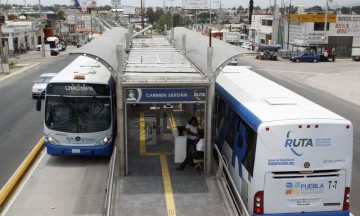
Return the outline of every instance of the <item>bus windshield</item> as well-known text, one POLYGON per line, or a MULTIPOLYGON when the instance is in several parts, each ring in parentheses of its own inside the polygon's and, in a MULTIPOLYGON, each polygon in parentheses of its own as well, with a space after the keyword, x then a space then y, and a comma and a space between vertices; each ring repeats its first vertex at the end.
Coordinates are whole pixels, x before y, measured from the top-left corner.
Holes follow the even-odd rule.
POLYGON ((45 109, 45 124, 49 129, 62 132, 77 133, 90 133, 95 132, 104 131, 110 128, 111 124, 111 103, 110 98, 68 97, 48 96, 46 100, 45 109))

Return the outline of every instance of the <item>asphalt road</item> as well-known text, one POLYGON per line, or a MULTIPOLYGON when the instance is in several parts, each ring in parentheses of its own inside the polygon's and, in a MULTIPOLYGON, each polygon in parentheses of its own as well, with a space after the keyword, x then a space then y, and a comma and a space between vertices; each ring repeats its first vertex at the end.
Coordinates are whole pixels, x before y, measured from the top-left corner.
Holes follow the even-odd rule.
POLYGON ((339 60, 334 63, 330 62, 312 63, 292 63, 288 61, 263 61, 257 60, 253 57, 245 57, 240 59, 240 64, 252 66, 256 72, 295 92, 328 109, 348 119, 352 122, 354 130, 353 165, 351 193, 351 205, 350 209, 353 215, 360 216, 360 207, 358 204, 360 200, 360 117, 360 87, 359 89, 360 76, 359 72, 360 62, 356 62, 349 60, 339 60))
POLYGON ((56 73, 69 64, 74 57, 67 55, 63 55, 56 58, 49 58, 45 60, 20 60, 21 64, 32 64, 40 61, 40 64, 23 72, 4 80, 0 82, 0 137, 0 189, 4 186, 35 145, 36 145, 43 135, 43 110, 40 112, 36 111, 36 100, 32 99, 31 88, 35 79, 42 73, 56 73))

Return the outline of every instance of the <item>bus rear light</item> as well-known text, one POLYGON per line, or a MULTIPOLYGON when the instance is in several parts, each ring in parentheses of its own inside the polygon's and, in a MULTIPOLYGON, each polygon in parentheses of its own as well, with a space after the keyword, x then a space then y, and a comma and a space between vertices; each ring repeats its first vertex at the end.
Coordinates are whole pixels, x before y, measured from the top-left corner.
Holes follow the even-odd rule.
POLYGON ((256 192, 256 193, 254 197, 254 201, 253 212, 256 214, 262 214, 264 213, 263 206, 264 201, 263 200, 264 196, 264 192, 263 191, 260 191, 256 192))
POLYGON ((315 124, 315 128, 318 128, 320 126, 316 125, 315 124))
POLYGON ((350 127, 350 125, 346 125, 346 129, 349 129, 350 127))
POLYGON ((271 129, 268 127, 266 127, 266 131, 269 131, 271 129))
POLYGON ((308 125, 307 124, 307 128, 310 128, 312 126, 308 125))
POLYGON ((297 126, 300 128, 302 128, 302 125, 297 126))
POLYGON ((343 206, 343 210, 349 210, 350 206, 350 187, 346 187, 345 189, 344 196, 343 206))

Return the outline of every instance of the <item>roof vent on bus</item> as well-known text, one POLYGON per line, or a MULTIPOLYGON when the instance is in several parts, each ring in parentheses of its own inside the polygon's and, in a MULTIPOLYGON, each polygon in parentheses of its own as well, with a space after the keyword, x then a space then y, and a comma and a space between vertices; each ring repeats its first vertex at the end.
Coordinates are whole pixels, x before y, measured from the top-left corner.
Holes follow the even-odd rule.
POLYGON ((295 103, 291 98, 283 97, 271 97, 267 98, 264 98, 264 101, 268 103, 270 105, 296 105, 296 101, 295 103))

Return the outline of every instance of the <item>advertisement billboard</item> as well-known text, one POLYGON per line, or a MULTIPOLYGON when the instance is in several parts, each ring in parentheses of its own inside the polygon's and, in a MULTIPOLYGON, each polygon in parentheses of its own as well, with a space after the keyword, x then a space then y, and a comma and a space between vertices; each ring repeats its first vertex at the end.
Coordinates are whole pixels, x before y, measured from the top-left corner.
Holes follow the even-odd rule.
POLYGON ((121 5, 121 0, 111 0, 111 5, 121 5))
POLYGON ((97 0, 70 0, 70 5, 74 6, 76 8, 96 8, 97 2, 97 0))
POLYGON ((182 0, 182 5, 183 9, 209 9, 208 4, 208 0, 182 0))
POLYGON ((91 15, 87 15, 81 14, 83 15, 76 15, 75 18, 75 31, 78 32, 91 32, 91 27, 92 29, 91 22, 91 15))
POLYGON ((123 6, 123 14, 135 14, 135 7, 133 6, 123 6))

